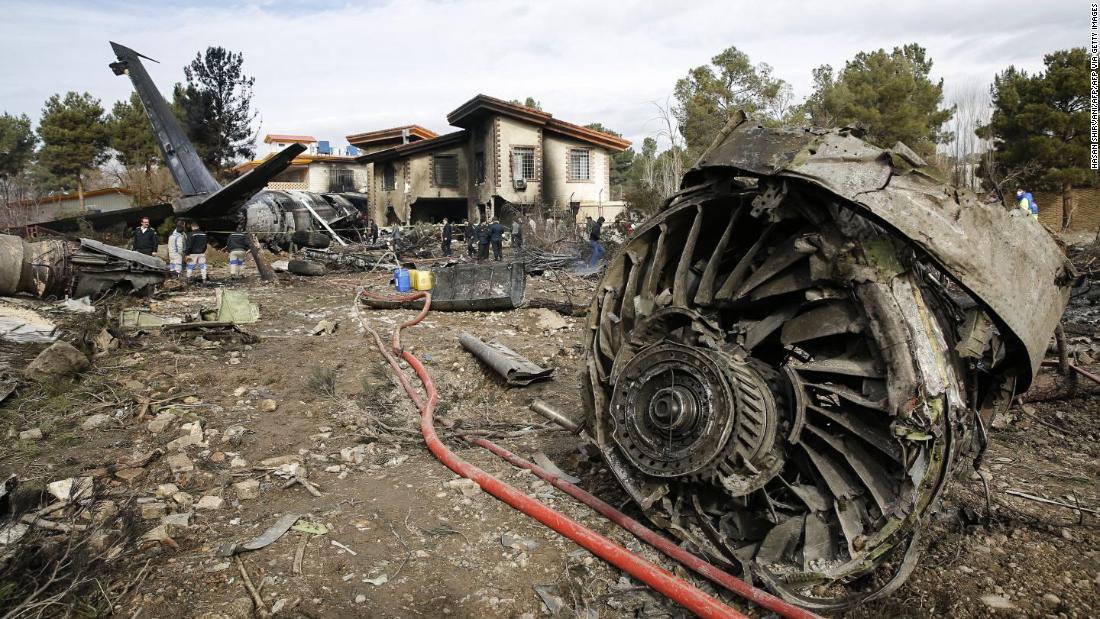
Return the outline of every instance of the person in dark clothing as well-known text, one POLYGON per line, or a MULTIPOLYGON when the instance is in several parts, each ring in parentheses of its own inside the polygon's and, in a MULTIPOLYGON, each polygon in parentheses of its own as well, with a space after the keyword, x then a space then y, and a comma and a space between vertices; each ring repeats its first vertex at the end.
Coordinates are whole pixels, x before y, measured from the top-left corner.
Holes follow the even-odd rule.
POLYGON ((379 229, 377 224, 371 219, 368 224, 368 236, 370 240, 371 245, 376 245, 378 241, 379 229))
POLYGON ((226 250, 229 256, 229 268, 231 277, 237 277, 241 275, 243 269, 245 258, 249 251, 249 239, 239 227, 238 230, 229 234, 226 243, 226 250))
POLYGON ((133 251, 148 255, 152 255, 156 253, 158 243, 158 239, 156 231, 150 227, 150 221, 148 217, 143 217, 140 222, 140 226, 135 229, 133 236, 133 251))
POLYGON ((207 281, 207 273, 206 252, 208 244, 206 233, 202 231, 198 222, 193 221, 191 224, 191 234, 187 237, 185 253, 187 257, 186 274, 188 280, 193 276, 195 269, 199 270, 203 284, 207 281))
POLYGON ((477 230, 478 246, 478 260, 486 260, 489 256, 490 234, 489 226, 483 220, 478 226, 477 230))
POLYGON ((512 246, 517 252, 522 248, 523 236, 522 226, 518 217, 512 221, 511 232, 512 246))
POLYGON ((495 261, 502 261, 502 245, 503 235, 505 230, 503 225, 499 221, 499 219, 494 218, 489 228, 489 236, 493 251, 495 261))
POLYGON ((463 221, 462 227, 464 236, 464 240, 467 248, 467 254, 470 258, 476 256, 477 246, 477 236, 475 226, 467 219, 463 221))
POLYGON ((596 267, 604 252, 603 248, 599 241, 602 230, 602 226, 605 220, 604 217, 599 217, 592 225, 589 232, 589 239, 591 251, 589 266, 596 267))
POLYGON ((451 224, 447 218, 444 218, 441 232, 442 248, 443 256, 452 256, 452 249, 451 249, 453 229, 451 224))

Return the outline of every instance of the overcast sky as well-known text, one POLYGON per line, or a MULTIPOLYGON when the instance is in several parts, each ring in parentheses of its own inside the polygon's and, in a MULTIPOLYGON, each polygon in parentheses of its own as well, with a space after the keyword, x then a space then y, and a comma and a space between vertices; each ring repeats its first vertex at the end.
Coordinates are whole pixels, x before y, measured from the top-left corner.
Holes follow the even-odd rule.
POLYGON ((261 132, 305 133, 343 145, 346 134, 412 123, 448 132, 445 115, 478 92, 506 99, 534 97, 555 117, 579 124, 600 121, 636 142, 659 131, 654 104, 670 97, 676 79, 733 44, 789 82, 799 100, 809 92, 812 68, 825 63, 840 67, 857 52, 917 42, 926 47, 948 89, 988 84, 994 74, 1011 64, 1030 70, 1041 68, 1043 53, 1088 43, 1088 2, 1005 0, 996 1, 926 0, 919 2, 670 1, 654 2, 580 0, 505 2, 411 0, 367 2, 102 1, 0 0, 0 112, 25 113, 37 120, 43 101, 54 92, 89 91, 106 106, 130 95, 130 81, 113 75, 106 65, 114 60, 107 41, 117 41, 161 62, 146 65, 163 93, 182 78, 182 67, 200 50, 213 44, 244 52, 246 73, 256 78, 254 106, 262 114, 261 132))

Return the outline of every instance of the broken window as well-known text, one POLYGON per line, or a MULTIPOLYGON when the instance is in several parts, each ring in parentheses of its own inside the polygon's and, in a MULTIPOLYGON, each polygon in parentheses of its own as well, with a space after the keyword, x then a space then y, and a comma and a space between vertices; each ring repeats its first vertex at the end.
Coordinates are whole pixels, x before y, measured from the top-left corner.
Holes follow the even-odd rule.
POLYGON ((474 161, 475 175, 475 184, 481 184, 485 182, 486 175, 485 160, 485 156, 484 152, 476 152, 474 161))
POLYGON ((329 168, 329 183, 328 192, 350 192, 355 191, 354 177, 352 169, 340 168, 329 168))
POLYGON ((454 155, 437 155, 432 157, 433 165, 433 178, 435 186, 440 187, 458 187, 458 172, 457 157, 454 155))
POLYGON ((513 147, 513 175, 515 180, 535 180, 535 155, 533 147, 513 147))
POLYGON ((590 151, 587 149, 571 149, 569 152, 568 181, 586 181, 590 180, 590 151))
POLYGON ((383 170, 383 190, 388 191, 393 191, 395 188, 395 168, 393 163, 385 163, 383 170))

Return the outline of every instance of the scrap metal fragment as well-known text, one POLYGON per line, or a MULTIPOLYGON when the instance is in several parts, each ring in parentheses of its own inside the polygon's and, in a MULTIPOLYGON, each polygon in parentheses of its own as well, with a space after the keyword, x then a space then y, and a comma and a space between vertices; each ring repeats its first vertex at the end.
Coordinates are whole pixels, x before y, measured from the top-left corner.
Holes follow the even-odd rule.
POLYGON ((553 372, 553 368, 544 368, 535 364, 516 352, 497 342, 487 343, 466 332, 459 334, 460 344, 505 379, 509 386, 525 386, 537 381, 549 379, 553 372))
POLYGON ((301 515, 293 514, 285 514, 259 536, 242 544, 231 543, 225 544, 218 548, 217 555, 223 557, 228 557, 243 552, 261 549, 273 543, 284 535, 299 519, 301 515))

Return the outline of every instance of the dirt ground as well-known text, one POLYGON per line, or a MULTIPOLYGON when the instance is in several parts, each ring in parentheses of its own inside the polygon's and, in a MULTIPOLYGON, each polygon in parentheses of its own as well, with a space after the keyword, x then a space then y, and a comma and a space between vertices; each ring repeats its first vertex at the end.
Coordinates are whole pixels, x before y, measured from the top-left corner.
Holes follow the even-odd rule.
MULTIPOLYGON (((180 315, 214 305, 214 287, 243 288, 259 306, 262 319, 244 330, 260 338, 254 343, 217 343, 156 332, 128 334, 120 347, 98 357, 78 383, 22 390, 0 409, 9 440, 0 453, 0 474, 17 473, 26 489, 71 476, 92 475, 102 495, 134 512, 139 533, 158 527, 162 514, 191 514, 161 531, 170 537, 126 549, 127 571, 110 577, 126 587, 107 589, 117 615, 129 617, 250 617, 253 607, 236 564, 216 552, 222 544, 251 540, 288 513, 323 526, 323 534, 291 531, 265 548, 242 554, 243 564, 267 606, 288 617, 541 617, 560 604, 559 617, 680 617, 686 613, 586 552, 486 494, 463 485, 425 449, 417 431, 417 414, 356 322, 352 301, 356 285, 385 285, 385 275, 338 274, 312 279, 283 274, 278 285, 262 285, 254 275, 235 283, 216 267, 213 285, 160 294, 150 302, 109 300, 105 305, 137 304, 159 315, 180 315), (111 471, 102 467, 160 448, 166 453, 138 470, 111 471), (322 494, 314 497, 303 485, 283 486, 295 462, 322 494), (322 319, 338 324, 334 334, 309 335, 322 319), (42 429, 43 438, 20 440, 19 431, 42 429), (258 480, 258 499, 238 484, 258 480), (85 426, 95 413, 108 417, 93 428, 85 426), (182 453, 194 470, 178 472, 182 453), (139 422, 145 400, 154 403, 139 422), (301 574, 293 571, 301 551, 301 574)), ((951 615, 960 617, 1009 616, 1088 617, 1100 606, 1100 546, 1097 516, 1006 494, 1010 489, 1094 508, 1100 505, 1100 395, 1017 405, 995 421, 981 472, 967 470, 952 485, 938 517, 929 525, 924 556, 909 582, 890 598, 849 612, 854 617, 951 615)), ((435 313, 403 335, 404 346, 425 361, 441 391, 440 414, 459 420, 462 429, 491 431, 501 444, 522 456, 542 452, 594 494, 635 514, 609 472, 567 432, 550 427, 526 407, 537 396, 570 415, 581 415, 579 382, 583 320, 528 308, 506 313, 435 313), (556 368, 552 381, 508 389, 457 344, 460 331, 499 340, 538 363, 556 368)), ((446 440, 461 456, 683 576, 685 572, 538 479, 445 432, 446 440)), ((586 301, 594 281, 531 277, 526 298, 586 301)), ((103 317, 60 316, 67 340, 97 333, 103 317)), ((366 310, 363 317, 383 333, 414 313, 407 310, 366 310)), ((6 347, 1 352, 16 367, 36 354, 41 346, 6 347)), ((1096 335, 1095 324, 1089 316, 1076 322, 1076 338, 1096 335)), ((753 617, 762 611, 730 598, 728 603, 753 617)), ((703 589, 723 596, 703 581, 692 579, 703 589)))

